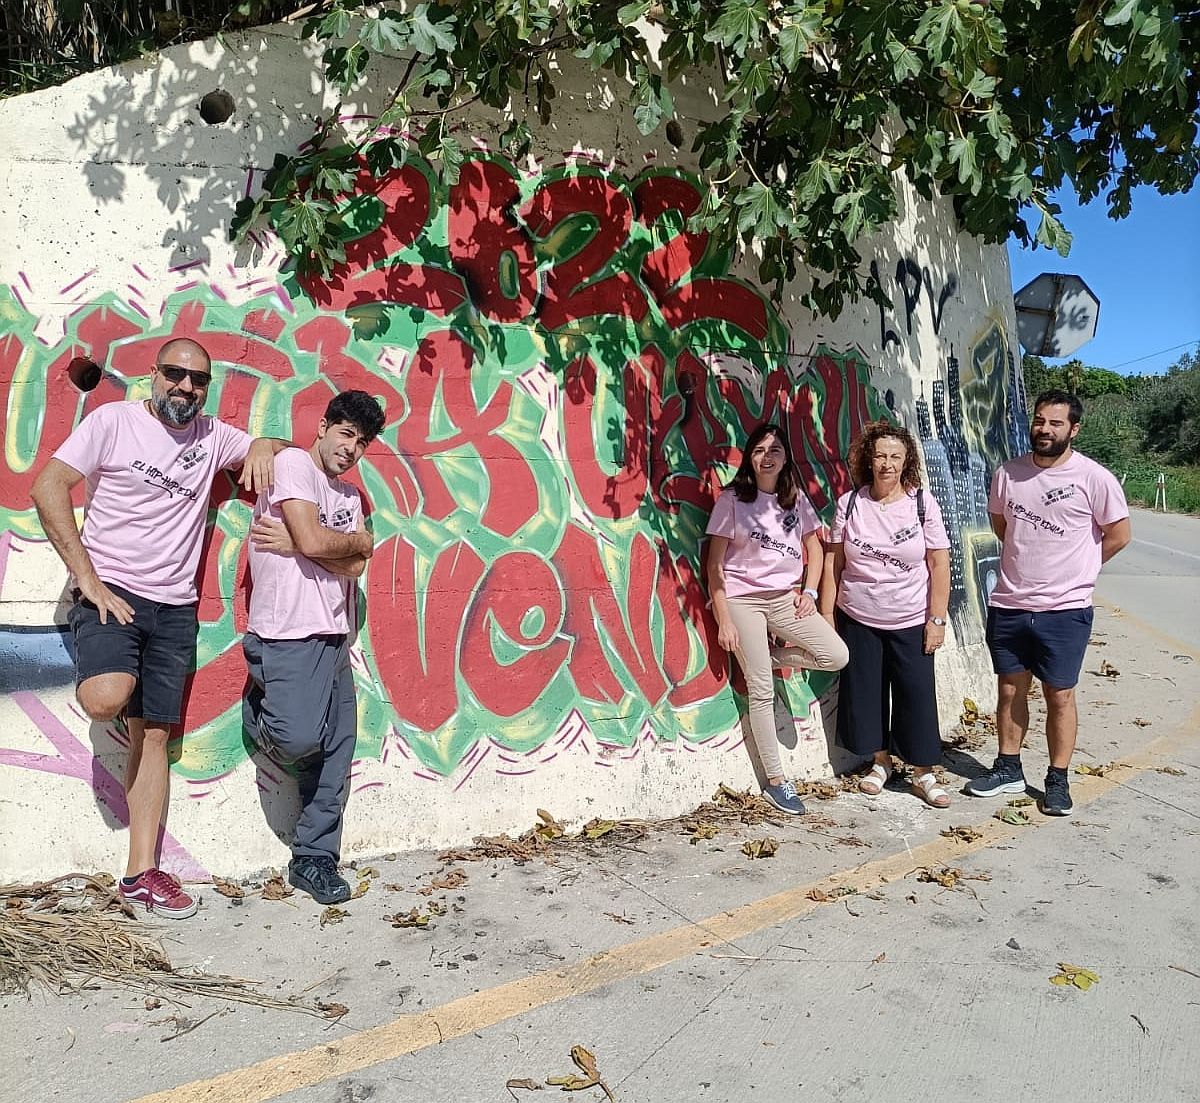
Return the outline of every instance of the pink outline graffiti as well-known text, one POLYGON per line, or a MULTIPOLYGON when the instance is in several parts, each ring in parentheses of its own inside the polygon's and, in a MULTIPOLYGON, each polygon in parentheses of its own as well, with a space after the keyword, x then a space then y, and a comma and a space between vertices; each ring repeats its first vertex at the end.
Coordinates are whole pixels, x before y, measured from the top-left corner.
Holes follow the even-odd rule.
MULTIPOLYGON (((128 826, 128 808, 123 785, 107 771, 96 756, 84 748, 76 736, 60 722, 35 693, 19 690, 11 694, 11 698, 53 746, 57 754, 53 755, 0 749, 0 764, 57 775, 83 781, 90 785, 98 798, 124 826, 128 826)), ((210 874, 173 835, 163 829, 161 837, 161 855, 164 868, 185 880, 209 880, 210 874)))

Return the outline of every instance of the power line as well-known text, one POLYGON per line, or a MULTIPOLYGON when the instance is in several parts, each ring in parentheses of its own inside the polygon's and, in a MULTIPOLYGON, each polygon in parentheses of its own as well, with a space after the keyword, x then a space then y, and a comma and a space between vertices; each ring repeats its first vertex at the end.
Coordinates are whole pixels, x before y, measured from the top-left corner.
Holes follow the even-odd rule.
POLYGON ((1148 359, 1195 344, 1200 343, 1200 335, 1194 338, 1171 347, 1120 363, 1106 370, 1110 370, 1114 371, 1120 368, 1141 362, 1148 359))

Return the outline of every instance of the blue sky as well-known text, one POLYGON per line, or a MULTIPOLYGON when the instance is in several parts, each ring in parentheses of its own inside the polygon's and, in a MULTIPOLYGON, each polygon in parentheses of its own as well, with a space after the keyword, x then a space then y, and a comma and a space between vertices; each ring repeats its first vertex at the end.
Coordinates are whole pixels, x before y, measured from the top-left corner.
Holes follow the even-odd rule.
POLYGON ((1014 292, 1044 271, 1078 274, 1096 294, 1101 304, 1097 337, 1073 354, 1089 365, 1116 370, 1123 374, 1159 374, 1200 341, 1200 189, 1197 185, 1189 194, 1164 197, 1148 187, 1135 191, 1130 217, 1116 222, 1108 218, 1103 197, 1081 208, 1070 193, 1060 195, 1061 219, 1074 236, 1073 248, 1066 259, 1047 249, 1028 250, 1011 241, 1009 246, 1014 292), (1184 343, 1185 347, 1159 352, 1184 343))

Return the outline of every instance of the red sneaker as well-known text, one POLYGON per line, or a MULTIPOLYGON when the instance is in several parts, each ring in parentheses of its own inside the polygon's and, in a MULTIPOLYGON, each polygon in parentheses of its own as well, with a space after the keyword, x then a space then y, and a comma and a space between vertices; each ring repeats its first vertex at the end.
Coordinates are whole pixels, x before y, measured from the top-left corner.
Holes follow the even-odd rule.
POLYGON ((120 882, 119 892, 122 899, 129 904, 143 904, 148 912, 167 918, 182 919, 195 915, 197 903, 190 895, 184 892, 175 878, 157 868, 152 868, 143 872, 130 884, 124 879, 120 882))

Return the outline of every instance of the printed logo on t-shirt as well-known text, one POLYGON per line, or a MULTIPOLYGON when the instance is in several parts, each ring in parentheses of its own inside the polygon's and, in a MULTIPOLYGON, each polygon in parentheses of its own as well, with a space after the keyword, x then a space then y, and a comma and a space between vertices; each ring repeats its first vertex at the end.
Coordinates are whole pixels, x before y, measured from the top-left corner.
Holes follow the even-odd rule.
POLYGON ((1075 496, 1076 492, 1076 488, 1074 484, 1068 484, 1061 486, 1052 488, 1045 493, 1042 498, 1043 504, 1048 505, 1063 501, 1075 496))
POLYGON ((1054 522, 1037 514, 1022 504, 1009 499, 1007 504, 1009 512, 1013 519, 1023 521, 1034 527, 1058 536, 1065 535, 1066 529, 1054 522))
POLYGON ((775 539, 762 530, 754 529, 749 533, 749 538, 760 542, 764 550, 774 551, 796 560, 803 560, 802 552, 790 545, 775 539))
POLYGON ((880 563, 898 570, 903 573, 910 573, 913 569, 913 565, 898 558, 882 550, 875 548, 873 544, 856 537, 850 536, 849 541, 861 552, 864 557, 872 559, 880 563))
POLYGON ((781 523, 784 530, 790 533, 800 520, 796 512, 793 510, 783 514, 781 523))
POLYGON ((147 466, 146 461, 134 459, 130 462, 131 469, 141 474, 145 483, 163 491, 172 498, 177 494, 190 500, 195 500, 198 492, 193 488, 186 486, 153 465, 147 466))
POLYGON ((189 470, 201 463, 207 457, 207 451, 202 444, 196 444, 181 455, 178 461, 178 465, 184 470, 189 470))
MULTIPOLYGON (((328 526, 334 529, 345 531, 351 528, 353 520, 353 511, 348 507, 340 507, 334 511, 331 521, 328 526)), ((325 524, 324 518, 321 524, 325 524)))
POLYGON ((906 542, 916 537, 920 530, 918 526, 914 525, 903 528, 891 535, 893 546, 897 546, 906 542))

